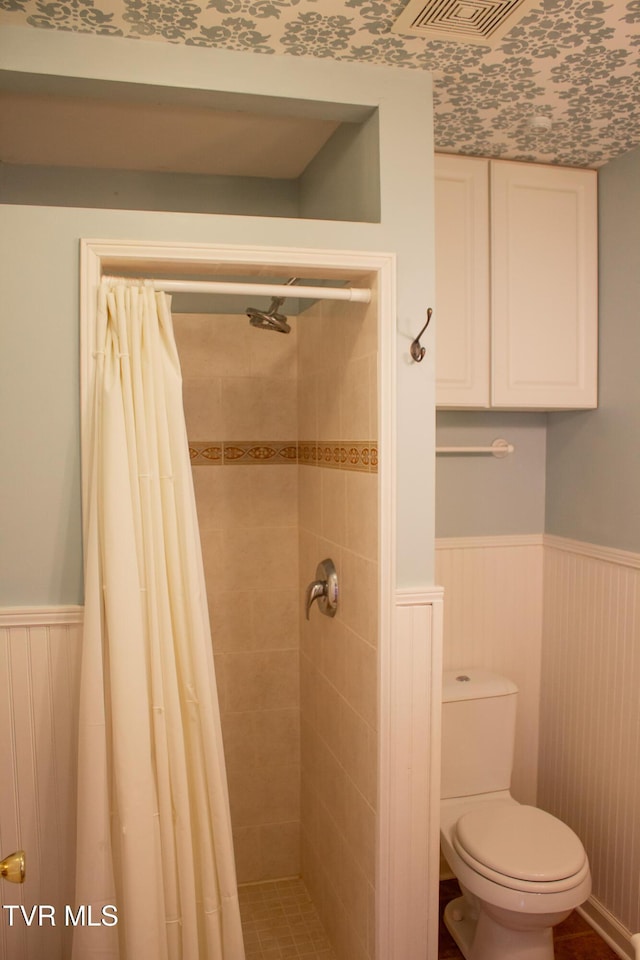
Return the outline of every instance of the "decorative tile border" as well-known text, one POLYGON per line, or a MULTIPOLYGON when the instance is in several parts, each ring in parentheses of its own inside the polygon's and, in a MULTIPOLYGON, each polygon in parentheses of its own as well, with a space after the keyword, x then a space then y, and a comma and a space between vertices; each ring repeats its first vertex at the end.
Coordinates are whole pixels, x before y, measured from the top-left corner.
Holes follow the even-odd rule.
POLYGON ((295 442, 273 441, 189 441, 189 449, 192 465, 203 465, 270 464, 300 464, 352 471, 377 473, 378 463, 378 452, 377 443, 372 441, 305 441, 295 442))
POLYGON ((319 443, 304 443, 299 445, 298 462, 308 464, 330 468, 363 472, 377 472, 377 445, 370 442, 350 442, 327 441, 319 443))

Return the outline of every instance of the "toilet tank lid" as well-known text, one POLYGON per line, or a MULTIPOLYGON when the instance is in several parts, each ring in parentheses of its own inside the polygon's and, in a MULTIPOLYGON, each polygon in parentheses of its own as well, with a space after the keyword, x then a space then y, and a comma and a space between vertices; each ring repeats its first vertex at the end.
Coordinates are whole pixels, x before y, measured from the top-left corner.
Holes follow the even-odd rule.
POLYGON ((509 695, 517 693, 518 689, 514 682, 505 677, 487 670, 477 668, 463 669, 444 672, 442 698, 444 703, 465 700, 471 700, 509 695))

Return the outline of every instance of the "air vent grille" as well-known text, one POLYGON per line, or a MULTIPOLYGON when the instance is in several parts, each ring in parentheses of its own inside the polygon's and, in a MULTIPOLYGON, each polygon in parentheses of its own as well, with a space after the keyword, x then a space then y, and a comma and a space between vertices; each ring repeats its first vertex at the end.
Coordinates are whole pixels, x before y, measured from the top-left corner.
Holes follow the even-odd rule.
POLYGON ((492 46, 519 22, 533 7, 540 6, 541 0, 427 0, 410 0, 392 28, 393 32, 408 35, 418 36, 431 40, 443 40, 464 43, 473 43, 492 46))

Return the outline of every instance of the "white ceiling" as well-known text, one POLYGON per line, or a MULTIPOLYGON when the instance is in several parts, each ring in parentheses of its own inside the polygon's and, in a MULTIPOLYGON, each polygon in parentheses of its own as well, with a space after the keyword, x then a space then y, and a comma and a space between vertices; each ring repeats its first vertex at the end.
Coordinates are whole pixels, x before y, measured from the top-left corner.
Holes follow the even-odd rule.
MULTIPOLYGON (((594 167, 640 144, 640 0, 539 0, 492 48, 481 44, 434 40, 394 33, 392 27, 406 4, 392 0, 137 0, 77 0, 60 4, 48 0, 1 0, 0 22, 40 29, 75 31, 266 54, 319 57, 428 70, 435 75, 435 144, 439 151, 594 167), (549 119, 550 130, 541 130, 531 123, 540 117, 549 119)), ((461 7, 467 12, 475 5, 480 7, 489 0, 465 0, 461 7)), ((247 145, 253 147, 262 136, 247 135, 247 145)))

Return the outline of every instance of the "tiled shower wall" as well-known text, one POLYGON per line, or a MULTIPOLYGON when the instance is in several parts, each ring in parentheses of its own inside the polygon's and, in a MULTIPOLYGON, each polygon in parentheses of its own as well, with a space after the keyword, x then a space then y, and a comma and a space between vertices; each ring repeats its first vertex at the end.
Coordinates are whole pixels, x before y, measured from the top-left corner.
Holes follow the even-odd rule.
POLYGON ((302 832, 302 873, 340 960, 369 960, 374 954, 377 745, 378 530, 377 525, 377 367, 376 307, 339 306, 325 302, 306 312, 299 326, 299 436, 305 441, 299 473, 300 519, 300 594, 315 577, 316 564, 327 556, 335 561, 340 583, 340 606, 334 619, 323 616, 314 604, 308 622, 301 613, 302 832))
POLYGON ((244 882, 294 875, 300 872, 299 835, 298 488, 296 460, 290 448, 297 435, 296 333, 286 336, 252 329, 244 316, 177 315, 174 322, 183 373, 183 391, 206 576, 229 787, 238 880, 244 882))
POLYGON ((242 316, 178 315, 174 320, 184 379, 184 396, 212 625, 239 882, 302 874, 341 960, 368 960, 374 953, 377 746, 377 388, 377 307, 323 302, 291 320, 293 332, 287 336, 254 330, 242 316), (335 620, 323 617, 315 605, 307 623, 300 602, 320 560, 332 556, 340 578, 340 608, 335 620))

